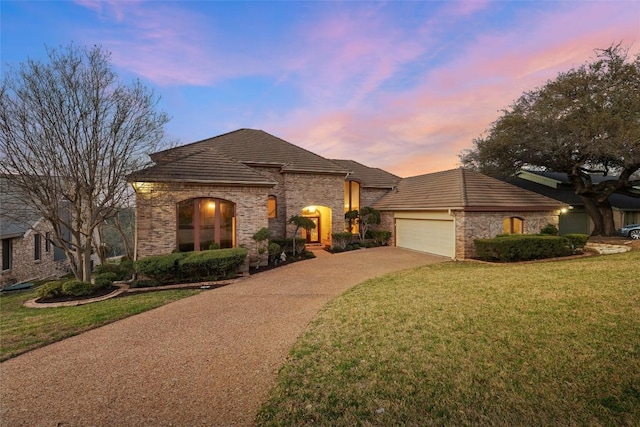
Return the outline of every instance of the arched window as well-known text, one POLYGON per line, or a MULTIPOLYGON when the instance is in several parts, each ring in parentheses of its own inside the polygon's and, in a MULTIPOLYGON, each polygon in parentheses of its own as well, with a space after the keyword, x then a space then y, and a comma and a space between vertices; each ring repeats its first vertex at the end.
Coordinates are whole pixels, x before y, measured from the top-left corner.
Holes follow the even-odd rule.
POLYGON ((235 205, 231 202, 225 200, 213 198, 197 198, 179 202, 177 208, 177 242, 178 250, 182 252, 235 247, 235 205))
POLYGON ((518 217, 508 217, 503 220, 503 233, 508 234, 523 234, 523 222, 524 220, 518 217))
POLYGON ((268 197, 267 210, 268 208, 268 218, 277 218, 277 200, 276 196, 270 195, 268 197))

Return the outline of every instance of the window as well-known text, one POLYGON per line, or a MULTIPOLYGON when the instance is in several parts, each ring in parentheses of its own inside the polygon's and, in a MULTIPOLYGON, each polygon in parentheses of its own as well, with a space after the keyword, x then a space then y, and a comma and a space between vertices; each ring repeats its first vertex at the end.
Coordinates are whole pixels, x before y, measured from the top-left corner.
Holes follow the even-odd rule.
POLYGON ((187 200, 177 204, 177 243, 180 252, 206 250, 216 248, 230 248, 235 246, 235 205, 231 202, 225 200, 212 198, 199 198, 187 200))
POLYGON ((2 239, 2 270, 10 270, 12 267, 12 260, 13 256, 12 251, 12 239, 2 239))
MULTIPOLYGON (((355 181, 345 181, 345 189, 344 212, 346 213, 353 210, 360 211, 360 184, 355 181)), ((352 220, 348 220, 346 226, 346 230, 352 232, 358 232, 358 228, 356 223, 352 220)))
POLYGON ((277 218, 277 200, 275 196, 270 195, 268 198, 267 209, 268 207, 268 218, 277 218))
POLYGON ((503 220, 503 233, 508 234, 523 234, 523 219, 516 217, 508 217, 503 220))
POLYGON ((49 253, 51 249, 51 236, 49 232, 47 232, 45 236, 45 252, 49 253))
POLYGON ((41 259, 41 234, 37 233, 34 236, 34 260, 36 260, 36 261, 41 259))

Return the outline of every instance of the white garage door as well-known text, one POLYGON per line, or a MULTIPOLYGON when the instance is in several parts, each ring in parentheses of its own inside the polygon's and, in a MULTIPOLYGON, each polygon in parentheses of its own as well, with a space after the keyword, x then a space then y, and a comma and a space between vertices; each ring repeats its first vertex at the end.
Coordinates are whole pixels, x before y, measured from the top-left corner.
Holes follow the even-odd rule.
POLYGON ((397 218, 396 221, 396 246, 415 250, 454 258, 455 254, 455 240, 454 221, 450 220, 408 219, 397 218))

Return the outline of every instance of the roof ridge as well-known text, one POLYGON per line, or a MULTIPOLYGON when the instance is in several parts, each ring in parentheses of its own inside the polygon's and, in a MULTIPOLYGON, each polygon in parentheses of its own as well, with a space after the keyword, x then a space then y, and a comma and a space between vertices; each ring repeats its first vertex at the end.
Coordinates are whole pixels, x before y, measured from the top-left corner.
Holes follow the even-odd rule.
POLYGON ((459 168, 459 169, 461 176, 461 181, 460 179, 461 187, 462 206, 466 207, 468 205, 468 201, 467 190, 465 172, 466 170, 462 167, 459 168))

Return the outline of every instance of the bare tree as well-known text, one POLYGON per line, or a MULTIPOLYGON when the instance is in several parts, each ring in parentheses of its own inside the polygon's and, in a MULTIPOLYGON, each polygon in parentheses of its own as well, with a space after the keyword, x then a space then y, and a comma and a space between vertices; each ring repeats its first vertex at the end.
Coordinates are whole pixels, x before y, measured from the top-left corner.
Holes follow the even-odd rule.
POLYGON ((48 62, 30 59, 7 72, 0 86, 0 172, 5 173, 13 186, 25 193, 24 202, 36 210, 54 229, 53 243, 64 250, 78 279, 88 281, 91 273, 90 261, 97 228, 107 219, 115 216, 120 205, 125 203, 129 191, 124 178, 127 174, 142 167, 144 154, 152 152, 164 136, 164 128, 169 116, 155 110, 160 97, 137 81, 129 85, 122 83, 110 65, 110 53, 97 46, 82 49, 72 44, 63 49, 47 48, 48 62))

